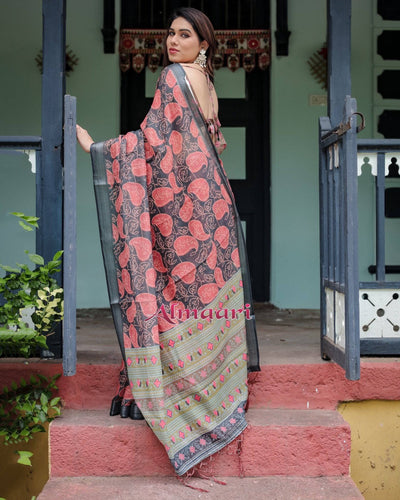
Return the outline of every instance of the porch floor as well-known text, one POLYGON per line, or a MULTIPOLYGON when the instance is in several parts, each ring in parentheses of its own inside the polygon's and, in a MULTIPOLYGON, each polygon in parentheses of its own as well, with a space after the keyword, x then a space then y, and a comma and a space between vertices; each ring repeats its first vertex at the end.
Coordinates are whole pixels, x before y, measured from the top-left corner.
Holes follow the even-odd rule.
MULTIPOLYGON (((260 365, 317 364, 323 364, 327 362, 320 358, 320 321, 319 310, 301 309, 279 309, 267 304, 257 303, 255 307, 255 311, 260 353, 260 365)), ((77 313, 77 349, 78 363, 101 364, 120 363, 121 357, 110 310, 106 309, 79 309, 77 313)), ((363 358, 363 360, 380 362, 395 361, 400 361, 399 357, 381 357, 363 358)))

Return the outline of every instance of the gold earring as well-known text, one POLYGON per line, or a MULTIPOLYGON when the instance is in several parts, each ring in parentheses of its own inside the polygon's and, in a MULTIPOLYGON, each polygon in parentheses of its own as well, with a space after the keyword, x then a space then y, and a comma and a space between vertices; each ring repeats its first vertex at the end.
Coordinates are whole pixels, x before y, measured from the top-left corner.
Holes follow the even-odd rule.
POLYGON ((194 62, 194 63, 198 64, 201 68, 205 69, 207 64, 207 60, 206 51, 204 48, 202 48, 198 56, 194 62))

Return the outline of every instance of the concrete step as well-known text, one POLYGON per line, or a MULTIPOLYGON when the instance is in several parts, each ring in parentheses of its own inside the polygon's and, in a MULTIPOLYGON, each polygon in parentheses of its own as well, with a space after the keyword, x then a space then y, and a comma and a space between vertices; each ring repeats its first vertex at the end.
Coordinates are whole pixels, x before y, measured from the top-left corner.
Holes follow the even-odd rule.
MULTIPOLYGON (((361 362, 361 379, 357 381, 347 381, 344 372, 337 364, 328 362, 323 364, 264 365, 261 372, 257 374, 255 383, 251 386, 250 405, 254 408, 324 409, 335 409, 340 401, 354 401, 374 399, 390 399, 399 398, 400 374, 400 363, 386 362, 382 360, 374 362, 361 362)), ((70 377, 61 377, 57 384, 66 408, 94 410, 99 409, 108 409, 117 387, 119 366, 112 364, 78 364, 76 376, 70 377)), ((31 374, 38 373, 49 376, 62 372, 62 365, 58 362, 31 360, 13 363, 0 359, 0 379, 4 385, 24 377, 28 380, 31 374)))
MULTIPOLYGON (((284 475, 307 476, 348 476, 350 461, 350 428, 338 412, 327 410, 312 410, 252 409, 247 413, 249 426, 243 435, 240 455, 235 441, 210 459, 202 471, 215 476, 255 476, 284 475)), ((64 410, 61 417, 56 419, 50 426, 50 460, 52 477, 77 476, 172 476, 173 471, 163 447, 145 422, 108 416, 106 411, 64 410)))
POLYGON ((270 477, 246 478, 227 477, 229 478, 218 478, 226 481, 226 485, 220 485, 211 480, 192 478, 188 480, 188 484, 208 491, 208 493, 190 489, 179 483, 176 478, 120 477, 75 477, 53 478, 45 486, 42 492, 38 497, 39 500, 53 500, 57 498, 61 500, 95 500, 101 499, 124 500, 152 498, 163 500, 199 499, 226 500, 227 498, 236 499, 250 498, 254 500, 357 500, 364 498, 349 477, 286 477, 272 476, 270 477))

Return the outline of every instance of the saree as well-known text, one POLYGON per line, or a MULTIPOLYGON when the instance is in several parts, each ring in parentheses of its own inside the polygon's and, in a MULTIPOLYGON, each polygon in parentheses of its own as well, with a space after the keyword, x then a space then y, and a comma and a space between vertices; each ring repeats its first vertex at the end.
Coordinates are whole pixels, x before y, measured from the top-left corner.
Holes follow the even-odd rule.
POLYGON ((181 475, 234 440, 246 427, 245 409, 248 395, 247 373, 259 370, 258 349, 243 233, 229 182, 201 115, 182 67, 177 63, 164 68, 158 81, 152 106, 138 130, 108 141, 93 144, 91 148, 95 192, 101 243, 112 315, 133 396, 149 426, 163 445, 176 473, 181 475))

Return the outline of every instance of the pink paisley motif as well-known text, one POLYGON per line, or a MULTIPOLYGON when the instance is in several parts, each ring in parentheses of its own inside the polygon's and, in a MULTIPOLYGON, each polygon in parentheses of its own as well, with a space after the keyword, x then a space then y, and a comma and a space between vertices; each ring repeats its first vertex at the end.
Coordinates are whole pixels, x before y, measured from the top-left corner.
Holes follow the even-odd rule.
POLYGON ((147 293, 142 293, 138 295, 137 294, 136 301, 139 303, 141 308, 144 315, 144 316, 149 318, 155 315, 157 311, 157 302, 155 296, 155 295, 147 293))
POLYGON ((140 216, 139 218, 140 226, 143 232, 144 231, 150 231, 150 217, 149 212, 143 212, 140 216))
POLYGON ((223 288, 225 284, 225 280, 223 278, 222 270, 218 267, 216 267, 214 271, 214 274, 215 280, 219 288, 223 288))
POLYGON ((128 294, 133 294, 133 292, 131 286, 131 279, 130 274, 126 269, 122 269, 121 273, 122 283, 124 288, 128 294))
POLYGON ((121 268, 125 268, 127 264, 129 261, 130 256, 130 252, 129 248, 125 243, 124 248, 124 250, 120 253, 119 258, 119 263, 121 268))
POLYGON ((136 134, 132 133, 133 132, 129 132, 125 135, 126 143, 126 153, 129 154, 133 151, 136 146, 138 141, 137 138, 136 134))
POLYGON ((119 240, 119 232, 117 226, 114 224, 112 224, 112 231, 113 239, 115 243, 119 240))
POLYGON ((152 105, 152 109, 159 109, 159 108, 161 104, 161 93, 160 89, 157 89, 155 93, 152 105))
POLYGON ((118 214, 117 221, 117 226, 120 238, 123 239, 125 238, 124 229, 123 225, 124 226, 122 217, 119 215, 118 214))
POLYGON ((125 332, 123 336, 124 341, 124 345, 125 349, 129 349, 132 348, 132 343, 130 338, 125 332))
POLYGON ((151 288, 155 286, 156 280, 156 275, 157 277, 156 271, 152 268, 148 268, 145 274, 146 282, 146 284, 151 288))
POLYGON ((111 144, 110 151, 111 156, 113 159, 115 158, 119 155, 120 149, 120 143, 118 138, 112 145, 111 144))
POLYGON ((227 248, 227 247, 229 243, 229 231, 227 227, 225 226, 221 226, 216 229, 216 230, 214 234, 215 239, 223 249, 227 248))
POLYGON ((166 286, 162 292, 163 295, 166 301, 167 300, 169 302, 173 300, 175 296, 176 292, 176 288, 175 283, 169 276, 169 281, 167 286, 166 286))
POLYGON ((142 185, 136 182, 127 182, 123 185, 123 189, 127 191, 130 197, 132 204, 136 206, 140 206, 146 194, 144 189, 142 185))
POLYGON ((180 217, 184 222, 188 222, 192 217, 193 211, 193 204, 190 198, 190 197, 185 194, 184 196, 184 200, 185 200, 179 212, 180 217))
POLYGON ((174 267, 172 271, 172 275, 178 276, 184 283, 189 284, 193 283, 195 279, 196 270, 196 266, 191 262, 187 261, 180 263, 174 267))
POLYGON ((129 328, 129 337, 133 346, 133 347, 137 348, 139 347, 138 338, 138 334, 136 328, 132 325, 130 325, 129 328))
POLYGON ((163 144, 163 140, 158 136, 156 131, 152 128, 148 127, 144 129, 144 133, 147 139, 151 146, 159 146, 163 144))
POLYGON ((145 159, 148 160, 154 156, 154 151, 151 145, 146 141, 144 143, 145 159))
POLYGON ((173 130, 170 135, 169 142, 171 144, 172 148, 174 154, 177 155, 182 152, 182 134, 175 130, 173 130))
POLYGON ((197 220, 191 220, 188 225, 190 231, 195 238, 201 241, 205 241, 210 238, 210 235, 205 232, 202 224, 201 221, 197 220))
POLYGON ((133 246, 135 248, 138 259, 142 261, 146 261, 150 256, 152 253, 152 245, 150 240, 146 238, 142 237, 135 237, 129 241, 129 245, 133 246))
POLYGON ((119 294, 121 298, 125 295, 125 290, 124 285, 120 279, 118 279, 117 282, 118 282, 118 286, 119 294))
POLYGON ((146 176, 147 170, 146 163, 144 159, 140 158, 132 161, 131 166, 132 172, 135 177, 146 176))
POLYGON ((185 98, 179 86, 177 84, 173 89, 173 94, 177 102, 180 106, 185 108, 187 107, 187 103, 185 98))
POLYGON ((158 228, 160 232, 163 236, 169 236, 172 232, 173 222, 172 217, 168 214, 167 214, 161 213, 163 214, 157 214, 153 217, 152 222, 152 224, 158 228))
POLYGON ((168 177, 169 182, 173 190, 174 194, 176 194, 180 193, 183 189, 183 187, 179 187, 176 182, 176 178, 174 173, 172 172, 171 172, 168 177))
POLYGON ((170 69, 167 73, 165 81, 166 81, 167 85, 171 88, 175 86, 177 82, 175 77, 172 71, 170 69))
POLYGON ((114 178, 117 183, 120 183, 121 181, 119 175, 120 168, 118 160, 114 160, 112 166, 112 170, 114 178))
POLYGON ((158 271, 162 273, 167 271, 167 269, 164 264, 163 261, 161 254, 158 251, 154 250, 153 251, 153 260, 154 268, 158 271))
POLYGON ((221 185, 221 193, 223 196, 226 202, 231 205, 232 203, 232 202, 231 198, 226 189, 225 186, 221 185))
POLYGON ((165 187, 162 187, 154 189, 152 195, 155 203, 158 207, 162 207, 174 200, 174 194, 172 188, 165 187))
POLYGON ((191 172, 195 173, 202 169, 205 165, 206 167, 208 163, 208 161, 204 153, 200 152, 193 152, 188 155, 186 159, 186 162, 191 172))
POLYGON ((227 202, 223 199, 218 199, 213 205, 213 211, 217 220, 221 220, 224 216, 225 214, 229 214, 229 210, 227 202))
POLYGON ((180 236, 175 240, 174 245, 175 250, 178 256, 180 256, 184 255, 194 249, 196 252, 198 249, 198 240, 192 236, 180 236))
POLYGON ((206 284, 199 287, 198 293, 200 298, 204 305, 205 304, 209 304, 217 295, 219 290, 218 285, 214 283, 209 283, 211 284, 206 284))
POLYGON ((168 173, 172 171, 173 165, 173 157, 172 153, 171 148, 170 146, 166 146, 166 152, 163 158, 160 163, 161 168, 164 173, 168 173))
POLYGON ((235 248, 231 254, 231 257, 232 261, 237 268, 240 268, 240 262, 239 251, 237 247, 236 250, 235 248))
POLYGON ((115 179, 113 173, 109 170, 108 169, 106 173, 107 181, 107 182, 110 187, 114 187, 113 186, 115 182, 115 179))
POLYGON ((203 178, 197 178, 189 184, 188 189, 189 190, 187 190, 189 194, 193 193, 199 199, 204 202, 204 201, 208 200, 210 195, 209 186, 208 182, 203 178))
POLYGON ((169 103, 165 106, 164 113, 164 114, 167 120, 171 123, 172 123, 178 118, 182 118, 182 111, 181 106, 177 103, 171 102, 173 103, 169 103))
POLYGON ((117 213, 119 213, 123 202, 123 194, 120 190, 117 198, 115 202, 115 205, 117 213))
POLYGON ((126 313, 128 321, 131 323, 133 322, 136 315, 136 305, 134 301, 133 300, 130 306, 127 310, 126 313))

